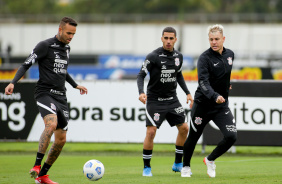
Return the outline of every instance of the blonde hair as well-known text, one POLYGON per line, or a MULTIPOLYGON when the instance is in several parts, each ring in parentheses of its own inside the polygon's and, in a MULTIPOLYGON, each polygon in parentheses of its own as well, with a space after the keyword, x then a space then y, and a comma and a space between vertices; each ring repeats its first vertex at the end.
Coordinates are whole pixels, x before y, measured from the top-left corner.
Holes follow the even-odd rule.
POLYGON ((218 31, 223 35, 224 35, 223 32, 224 29, 222 25, 220 24, 216 24, 208 27, 208 36, 209 34, 209 33, 213 33, 218 31))

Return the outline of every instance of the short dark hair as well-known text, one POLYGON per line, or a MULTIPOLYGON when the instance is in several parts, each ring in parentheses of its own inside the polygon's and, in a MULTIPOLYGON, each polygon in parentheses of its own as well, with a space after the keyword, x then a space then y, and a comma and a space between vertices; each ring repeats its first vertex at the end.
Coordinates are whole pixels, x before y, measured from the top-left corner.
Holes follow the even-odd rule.
POLYGON ((63 17, 60 22, 60 26, 63 26, 67 24, 71 25, 76 27, 77 26, 77 22, 73 19, 69 17, 63 17))
POLYGON ((173 33, 175 34, 175 38, 176 36, 176 30, 172 27, 167 27, 163 29, 162 35, 164 35, 164 32, 168 32, 173 33))

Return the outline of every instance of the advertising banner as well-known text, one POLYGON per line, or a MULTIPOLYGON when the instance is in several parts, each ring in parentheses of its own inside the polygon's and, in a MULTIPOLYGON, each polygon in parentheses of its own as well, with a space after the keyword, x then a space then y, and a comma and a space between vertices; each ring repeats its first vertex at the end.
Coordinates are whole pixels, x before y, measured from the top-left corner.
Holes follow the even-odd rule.
MULTIPOLYGON (((230 91, 229 106, 233 114, 235 119, 238 132, 238 137, 235 145, 256 145, 265 146, 269 145, 276 146, 282 146, 282 98, 281 91, 282 87, 282 83, 277 81, 272 81, 252 81, 236 82, 232 83, 233 89, 230 91)), ((204 129, 203 144, 209 144, 216 145, 222 139, 222 135, 216 125, 212 122, 204 129)))
MULTIPOLYGON (((143 142, 146 133, 145 120, 145 105, 138 100, 139 95, 136 81, 107 81, 79 82, 78 83, 88 88, 89 93, 86 95, 80 95, 78 90, 73 88, 68 84, 66 84, 67 90, 67 96, 69 104, 70 115, 70 119, 68 128, 67 141, 78 142, 143 142)), ((21 82, 15 85, 15 95, 21 96, 17 98, 10 96, 4 95, 4 89, 8 83, 2 83, 1 88, 3 92, 0 92, 1 101, 0 108, 1 117, 0 132, 0 139, 23 139, 29 141, 38 141, 44 128, 44 124, 42 118, 39 113, 33 98, 33 94, 35 83, 27 83, 21 82), (21 109, 14 112, 14 116, 8 115, 17 107, 21 109), (10 128, 10 124, 21 126, 16 129, 10 128), (15 119, 15 116, 19 110, 20 112, 15 119), (16 106, 11 106, 11 104, 16 103, 16 106), (17 105, 22 102, 21 106, 17 105), (19 120, 23 121, 22 124, 19 120)), ((162 143, 174 143, 178 132, 176 127, 170 127, 166 120, 156 134, 155 142, 162 143)), ((186 101, 186 95, 179 87, 178 91, 180 101, 187 112, 189 111, 186 101)), ((190 87, 190 91, 196 90, 190 87)))
MULTIPOLYGON (((12 95, 5 95, 4 90, 8 83, 2 83, 1 81, 0 86, 0 123, 0 139, 19 139, 26 140, 35 121, 34 120, 38 113, 38 111, 33 95, 35 84, 35 82, 19 82, 16 86, 12 95)), ((43 123, 42 121, 41 119, 41 123, 43 123)), ((40 130, 41 131, 44 129, 40 130)))
MULTIPOLYGON (((136 81, 123 80, 121 81, 76 81, 80 84, 87 87, 90 92, 86 95, 80 95, 78 90, 73 88, 66 83, 70 114, 70 119, 68 128, 67 141, 76 142, 135 142, 140 143, 144 141, 146 131, 145 122, 145 105, 138 100, 139 95, 136 81)), ((233 88, 230 93, 229 104, 231 110, 236 120, 238 135, 237 145, 282 145, 282 100, 281 96, 282 82, 264 81, 252 81, 248 82, 236 81, 233 84, 233 88)), ((41 134, 44 128, 44 124, 42 118, 38 112, 33 96, 35 82, 19 82, 15 87, 14 94, 10 96, 4 95, 4 89, 8 83, 1 83, 0 102, 0 139, 21 139, 29 141, 38 141, 41 134)), ((161 143, 175 143, 176 137, 178 132, 176 127, 172 127, 165 121, 157 132, 154 142, 161 143)), ((217 144, 222 136, 220 132, 213 122, 210 122, 205 129, 203 138, 197 143, 212 144, 217 144)), ((186 104, 186 96, 181 88, 177 87, 177 92, 179 99, 183 106, 187 115, 187 122, 190 122, 190 110, 188 104, 186 104)), ((187 82, 188 87, 193 96, 198 84, 195 82, 187 82)))

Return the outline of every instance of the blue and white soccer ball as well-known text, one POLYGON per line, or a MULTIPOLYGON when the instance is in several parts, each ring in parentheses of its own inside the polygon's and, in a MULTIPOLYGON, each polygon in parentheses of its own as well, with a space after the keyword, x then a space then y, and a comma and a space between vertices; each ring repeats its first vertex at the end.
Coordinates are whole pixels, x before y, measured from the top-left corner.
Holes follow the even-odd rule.
POLYGON ((95 160, 90 160, 86 162, 83 167, 83 171, 84 175, 88 180, 92 181, 96 181, 102 178, 104 174, 105 170, 104 166, 101 161, 95 160))

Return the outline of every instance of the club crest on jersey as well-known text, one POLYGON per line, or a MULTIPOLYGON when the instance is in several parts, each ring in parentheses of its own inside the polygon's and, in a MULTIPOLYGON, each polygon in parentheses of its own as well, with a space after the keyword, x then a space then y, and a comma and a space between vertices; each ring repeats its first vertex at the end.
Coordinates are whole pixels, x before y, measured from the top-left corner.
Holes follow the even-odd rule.
POLYGON ((198 117, 195 117, 195 122, 194 120, 195 124, 200 125, 202 122, 202 118, 198 117))
POLYGON ((231 65, 232 65, 232 57, 228 57, 227 60, 228 60, 228 64, 231 65))
POLYGON ((154 119, 155 121, 159 121, 160 114, 158 113, 154 113, 154 119))
POLYGON ((179 66, 180 62, 179 63, 179 58, 175 58, 175 65, 178 66, 179 66))
POLYGON ((53 103, 49 104, 51 105, 51 109, 55 110, 56 112, 56 107, 53 103))
POLYGON ((68 118, 69 116, 69 112, 64 110, 63 109, 64 116, 68 118))

